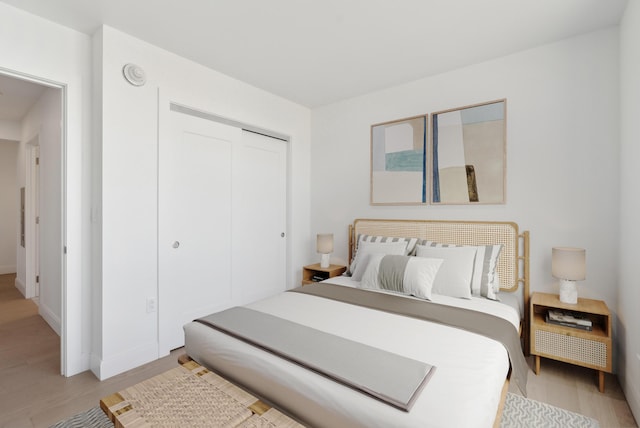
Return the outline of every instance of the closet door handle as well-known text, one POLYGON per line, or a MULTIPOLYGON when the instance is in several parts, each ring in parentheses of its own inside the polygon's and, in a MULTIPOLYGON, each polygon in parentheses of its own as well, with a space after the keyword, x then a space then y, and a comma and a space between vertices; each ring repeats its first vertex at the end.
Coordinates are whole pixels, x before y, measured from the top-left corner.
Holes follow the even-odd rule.
POLYGON ((180 246, 180 242, 178 241, 174 241, 174 243, 172 245, 173 248, 176 249, 180 246))

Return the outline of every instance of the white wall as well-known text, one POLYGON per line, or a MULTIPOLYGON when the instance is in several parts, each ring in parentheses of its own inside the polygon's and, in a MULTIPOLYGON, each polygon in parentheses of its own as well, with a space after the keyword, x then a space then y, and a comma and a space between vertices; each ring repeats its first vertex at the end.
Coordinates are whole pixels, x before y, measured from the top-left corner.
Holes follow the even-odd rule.
MULTIPOLYGON (((37 135, 40 149, 40 171, 39 206, 40 228, 40 271, 40 286, 39 312, 55 332, 61 334, 62 306, 62 266, 63 262, 62 251, 63 244, 62 203, 62 172, 63 146, 61 124, 62 116, 61 89, 47 88, 22 120, 21 150, 25 159, 25 145, 37 135)), ((23 174, 21 181, 23 187, 25 178, 23 174)))
MULTIPOLYGON (((346 261, 347 255, 347 225, 356 218, 399 218, 505 220, 518 222, 521 229, 531 231, 531 291, 558 292, 558 287, 551 275, 551 247, 556 246, 575 246, 587 249, 587 279, 579 283, 579 296, 604 299, 615 316, 617 303, 617 284, 619 188, 619 106, 618 29, 612 28, 533 49, 316 109, 312 111, 311 232, 333 232, 336 236, 334 260, 346 261), (369 206, 370 156, 370 125, 378 123, 501 98, 507 98, 507 202, 503 205, 479 206, 369 206)), ((307 244, 308 263, 317 259, 311 239, 307 244)))
POLYGON ((288 241, 289 250, 287 284, 289 288, 300 280, 300 269, 305 259, 296 249, 304 247, 309 238, 309 158, 310 110, 179 57, 108 27, 103 27, 94 38, 95 59, 99 89, 96 100, 101 99, 100 132, 100 154, 96 160, 102 170, 95 206, 101 208, 101 228, 95 236, 101 236, 100 251, 96 251, 95 269, 102 272, 96 281, 101 293, 95 311, 102 314, 94 327, 92 371, 102 379, 157 358, 158 354, 157 313, 146 314, 146 298, 157 297, 157 188, 158 94, 180 94, 177 101, 195 108, 291 136, 290 153, 290 201, 288 241), (148 82, 144 87, 132 87, 122 78, 122 67, 129 62, 136 63, 146 71, 148 82))
POLYGON ((19 243, 20 220, 19 216, 20 204, 20 192, 17 183, 17 163, 19 146, 18 142, 0 139, 0 274, 16 273, 16 248, 19 243))
POLYGON ((640 130, 638 126, 638 117, 640 117, 640 33, 640 3, 630 0, 620 26, 621 88, 621 134, 620 179, 621 204, 620 215, 620 273, 619 290, 617 298, 618 305, 618 334, 620 369, 619 378, 627 399, 637 421, 640 421, 640 312, 637 307, 640 300, 640 287, 638 281, 638 242, 640 242, 640 225, 637 220, 640 209, 640 194, 638 190, 638 162, 640 162, 640 130))
POLYGON ((0 139, 16 141, 19 141, 21 134, 21 125, 19 121, 0 120, 0 139))
POLYGON ((90 38, 83 34, 0 3, 0 72, 32 76, 65 86, 66 117, 66 222, 66 243, 68 250, 66 258, 66 298, 67 316, 63 321, 64 335, 67 339, 67 354, 62 356, 65 361, 63 372, 70 375, 89 369, 89 341, 90 323, 88 309, 90 305, 90 254, 88 250, 90 242, 89 226, 90 216, 89 192, 90 188, 90 95, 91 79, 90 56, 90 38))

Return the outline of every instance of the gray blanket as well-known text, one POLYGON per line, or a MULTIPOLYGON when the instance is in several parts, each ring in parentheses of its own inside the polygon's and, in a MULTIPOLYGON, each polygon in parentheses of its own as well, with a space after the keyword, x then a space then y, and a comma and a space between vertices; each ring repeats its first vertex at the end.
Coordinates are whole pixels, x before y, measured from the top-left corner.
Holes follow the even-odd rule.
POLYGON ((365 307, 438 323, 462 329, 485 336, 498 341, 504 345, 508 353, 512 370, 512 374, 519 389, 526 397, 526 387, 529 368, 523 354, 519 336, 512 324, 502 318, 481 312, 437 304, 425 300, 409 299, 401 296, 397 296, 326 283, 316 283, 287 291, 303 293, 365 307))
POLYGON ((315 372, 402 410, 409 411, 424 386, 435 370, 431 365, 289 321, 269 314, 243 307, 235 307, 195 320, 201 323, 315 372))
POLYGON ((420 392, 436 369, 431 365, 337 336, 268 314, 243 307, 236 307, 195 320, 196 321, 299 365, 402 410, 409 411, 420 392))

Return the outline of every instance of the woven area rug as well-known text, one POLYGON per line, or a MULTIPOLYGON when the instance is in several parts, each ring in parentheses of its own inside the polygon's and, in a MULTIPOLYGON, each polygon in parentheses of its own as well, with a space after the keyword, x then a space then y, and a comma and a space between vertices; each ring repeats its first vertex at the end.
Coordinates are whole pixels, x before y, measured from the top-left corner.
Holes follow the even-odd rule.
POLYGON ((73 416, 52 426, 51 428, 113 428, 114 425, 99 406, 97 406, 88 410, 73 416))
POLYGON ((552 406, 548 404, 528 399, 516 394, 508 393, 501 421, 501 428, 599 428, 599 423, 595 420, 580 414, 552 406))
MULTIPOLYGON (((599 428, 599 423, 594 419, 543 403, 528 399, 516 394, 508 393, 501 422, 501 428, 599 428)), ((54 425, 50 428, 113 428, 113 424, 99 407, 95 407, 54 425)))

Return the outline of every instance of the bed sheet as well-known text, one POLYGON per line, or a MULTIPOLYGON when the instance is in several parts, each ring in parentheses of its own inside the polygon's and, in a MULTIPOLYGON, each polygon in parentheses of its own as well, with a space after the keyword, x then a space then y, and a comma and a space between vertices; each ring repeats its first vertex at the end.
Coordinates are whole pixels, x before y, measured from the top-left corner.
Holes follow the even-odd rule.
POLYGON ((509 368, 507 352, 501 344, 485 337, 458 329, 298 293, 284 293, 246 306, 298 323, 437 366, 436 371, 420 395, 410 412, 401 411, 334 382, 198 323, 190 323, 185 326, 187 353, 196 360, 252 391, 302 422, 314 427, 463 427, 492 427, 499 403, 503 384, 509 368))

